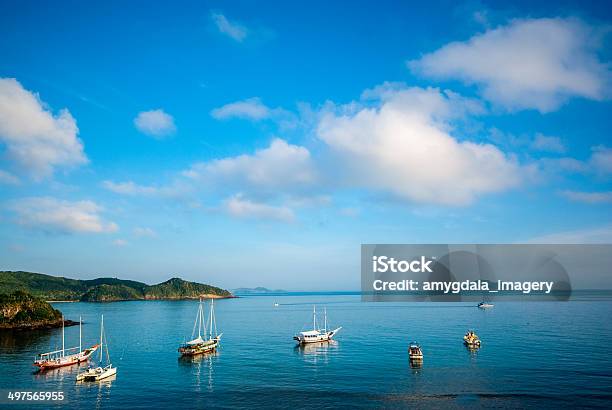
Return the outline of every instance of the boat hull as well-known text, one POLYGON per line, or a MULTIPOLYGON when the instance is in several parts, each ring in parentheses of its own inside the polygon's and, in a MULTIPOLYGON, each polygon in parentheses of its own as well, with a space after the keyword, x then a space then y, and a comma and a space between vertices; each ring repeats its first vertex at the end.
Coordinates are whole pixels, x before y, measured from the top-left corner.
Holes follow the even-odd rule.
POLYGON ((219 344, 219 340, 218 339, 210 343, 188 346, 186 345, 179 347, 178 351, 183 356, 193 356, 210 353, 215 352, 219 344))
POLYGON ((117 368, 113 367, 109 368, 104 368, 90 369, 82 373, 77 376, 77 381, 90 382, 100 381, 108 378, 117 374, 117 368))
POLYGON ((40 368, 42 370, 53 369, 77 364, 87 362, 91 356, 97 349, 99 345, 96 345, 80 353, 63 357, 58 359, 40 360, 36 361, 33 365, 40 368))

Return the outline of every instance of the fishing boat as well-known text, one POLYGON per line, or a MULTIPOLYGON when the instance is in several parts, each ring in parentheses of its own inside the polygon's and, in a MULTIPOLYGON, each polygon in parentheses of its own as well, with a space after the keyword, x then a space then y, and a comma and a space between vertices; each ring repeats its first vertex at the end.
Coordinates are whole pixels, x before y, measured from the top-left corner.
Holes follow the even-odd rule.
POLYGON ((204 305, 200 297, 197 314, 192 333, 192 340, 182 344, 178 350, 183 356, 193 356, 213 352, 216 350, 220 342, 222 334, 217 334, 217 329, 214 311, 214 299, 211 299, 208 324, 205 323, 204 305), (198 336, 194 338, 196 326, 198 330, 198 336), (207 335, 207 327, 209 328, 207 335))
POLYGON ((62 349, 37 355, 33 364, 43 370, 50 369, 78 364, 87 361, 92 354, 99 348, 97 344, 83 350, 82 347, 82 319, 79 317, 79 346, 66 349, 65 343, 64 319, 62 316, 62 349))
POLYGON ((410 360, 422 360, 423 358, 423 353, 421 348, 419 344, 415 342, 412 342, 409 346, 408 351, 410 360))
POLYGON ((464 336, 463 338, 464 342, 465 345, 469 347, 480 347, 481 343, 480 339, 479 338, 475 333, 473 330, 468 330, 464 336))
POLYGON ((97 367, 91 366, 85 371, 77 375, 76 380, 78 382, 85 382, 105 380, 117 374, 117 368, 111 364, 107 340, 104 331, 104 325, 103 314, 101 317, 100 344, 100 352, 99 363, 97 367), (102 366, 103 362, 103 355, 104 347, 106 347, 106 365, 102 366))
POLYGON ((320 330, 317 325, 317 321, 316 306, 313 306, 313 329, 308 331, 304 331, 299 333, 292 338, 301 345, 310 343, 325 342, 330 341, 338 331, 340 331, 343 327, 339 327, 333 330, 329 331, 328 329, 326 309, 325 308, 324 315, 324 327, 320 330))

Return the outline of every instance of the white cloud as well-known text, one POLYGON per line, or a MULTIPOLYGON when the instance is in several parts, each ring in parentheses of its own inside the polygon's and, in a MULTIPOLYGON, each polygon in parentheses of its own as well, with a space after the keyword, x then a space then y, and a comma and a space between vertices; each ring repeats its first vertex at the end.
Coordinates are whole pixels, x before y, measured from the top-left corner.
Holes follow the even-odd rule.
POLYGON ((523 241, 522 243, 558 244, 607 244, 612 243, 612 226, 608 226, 561 232, 549 234, 533 238, 527 241, 523 241))
POLYGON ((147 227, 137 227, 133 229, 133 233, 135 236, 142 237, 156 238, 157 237, 157 233, 152 229, 147 227))
POLYGON ((318 126, 318 134, 336 156, 335 167, 343 170, 343 176, 349 185, 368 188, 414 202, 450 205, 466 205, 482 194, 504 191, 520 184, 524 170, 515 159, 506 155, 493 145, 475 143, 458 139, 452 136, 451 119, 479 108, 470 101, 464 100, 454 94, 445 94, 436 89, 407 88, 401 89, 395 86, 379 88, 376 92, 367 93, 369 97, 378 95, 381 99, 376 104, 363 107, 357 102, 324 113, 318 126))
POLYGON ((121 247, 127 246, 129 244, 126 240, 122 239, 114 239, 112 243, 114 246, 121 247))
POLYGON ((183 197, 191 191, 191 187, 184 183, 177 181, 170 185, 164 186, 149 186, 136 184, 132 181, 120 182, 115 182, 108 180, 102 182, 102 186, 106 189, 112 192, 123 195, 134 196, 149 196, 172 197, 183 197))
POLYGON ((211 115, 216 119, 220 119, 239 118, 255 120, 256 121, 269 118, 271 116, 272 110, 261 102, 259 98, 255 97, 235 102, 224 105, 211 111, 211 115))
POLYGON ((0 185, 17 185, 21 184, 19 178, 12 174, 8 172, 1 170, 0 171, 0 185))
POLYGON ((134 120, 134 123, 137 129, 144 134, 160 139, 176 133, 176 128, 173 117, 165 112, 161 109, 154 110, 140 112, 134 120))
POLYGON ((589 164, 594 171, 595 172, 602 175, 608 175, 612 174, 612 149, 607 147, 602 146, 592 147, 592 154, 590 159, 589 164))
POLYGON ((573 191, 567 190, 561 192, 561 195, 571 200, 576 202, 580 202, 592 204, 607 203, 612 203, 612 191, 604 192, 589 192, 573 191))
POLYGON ((474 36, 467 41, 450 43, 418 60, 411 61, 407 64, 413 71, 428 77, 443 79, 460 79, 467 83, 481 85, 484 98, 509 109, 533 108, 546 113, 557 108, 569 98, 574 96, 597 100, 602 100, 609 92, 610 71, 609 64, 599 60, 597 52, 601 44, 599 31, 577 19, 549 18, 536 19, 519 19, 511 21, 508 25, 499 27, 474 36))
POLYGON ((534 139, 531 144, 531 148, 535 150, 556 153, 564 153, 567 149, 559 137, 551 136, 547 136, 540 133, 537 133, 534 139))
POLYGON ((17 80, 9 78, 0 78, 0 143, 5 145, 7 156, 20 171, 36 180, 40 180, 51 176, 57 167, 73 167, 89 162, 83 151, 83 144, 77 136, 79 131, 75 120, 67 109, 62 109, 56 116, 51 112, 46 104, 39 99, 38 95, 24 89, 17 80))
POLYGON ((79 233, 106 233, 118 231, 118 227, 115 223, 103 220, 101 216, 102 208, 93 201, 79 201, 73 202, 60 200, 49 197, 30 197, 12 201, 9 205, 9 209, 16 213, 19 224, 47 232, 79 233))
POLYGON ((228 36, 237 42, 241 42, 245 40, 248 34, 247 28, 237 22, 228 20, 226 16, 220 13, 211 13, 211 17, 217 28, 220 32, 228 36))
POLYGON ((285 206, 274 206, 263 203, 256 202, 243 198, 242 194, 237 194, 226 201, 224 205, 225 210, 232 216, 240 218, 269 219, 288 223, 295 221, 295 216, 292 210, 285 206))
POLYGON ((281 189, 296 190, 309 186, 315 182, 316 178, 315 170, 309 151, 303 147, 289 144, 281 139, 274 139, 268 148, 258 150, 252 155, 243 155, 215 160, 208 162, 194 164, 190 169, 183 172, 184 176, 203 183, 223 187, 233 187, 243 190, 250 190, 271 192, 281 189))

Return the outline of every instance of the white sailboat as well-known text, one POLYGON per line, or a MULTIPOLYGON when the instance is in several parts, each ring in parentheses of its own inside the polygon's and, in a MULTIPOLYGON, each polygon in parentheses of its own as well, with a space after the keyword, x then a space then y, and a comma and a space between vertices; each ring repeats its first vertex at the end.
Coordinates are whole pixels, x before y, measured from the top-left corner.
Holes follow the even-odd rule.
POLYGON ((215 351, 219 344, 222 334, 218 334, 217 331, 216 320, 214 312, 214 299, 211 299, 208 325, 205 321, 204 307, 201 297, 200 300, 197 314, 192 333, 192 340, 189 341, 181 345, 178 350, 183 356, 192 356, 211 352, 215 351), (198 330, 198 336, 194 338, 196 326, 198 330), (207 335, 207 327, 209 327, 207 335))
POLYGON ((94 345, 82 351, 82 318, 79 316, 79 346, 66 349, 65 344, 64 319, 62 316, 62 349, 60 350, 38 354, 33 364, 43 370, 67 366, 87 361, 92 354, 98 349, 99 345, 94 345))
POLYGON ((313 330, 300 332, 292 338, 297 341, 301 345, 311 343, 323 342, 330 341, 336 333, 343 328, 339 327, 333 330, 329 331, 327 328, 327 317, 326 308, 324 311, 324 325, 323 329, 318 329, 317 323, 316 306, 313 306, 313 330))
POLYGON ((101 317, 100 346, 100 352, 99 367, 94 367, 90 366, 87 370, 77 375, 76 380, 79 381, 97 381, 104 380, 117 374, 117 368, 112 365, 110 361, 110 357, 108 347, 108 343, 104 331, 104 325, 103 314, 101 317), (106 364, 103 368, 102 366, 104 345, 106 344, 106 364))

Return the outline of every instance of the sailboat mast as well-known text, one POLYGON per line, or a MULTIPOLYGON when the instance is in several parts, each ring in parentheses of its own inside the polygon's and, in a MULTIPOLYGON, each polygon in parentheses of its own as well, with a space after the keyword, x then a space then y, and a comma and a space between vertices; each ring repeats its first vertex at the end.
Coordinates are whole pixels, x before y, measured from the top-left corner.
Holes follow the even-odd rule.
POLYGON ((210 313, 209 322, 209 327, 210 325, 209 332, 209 337, 212 338, 213 336, 213 330, 214 312, 214 299, 211 299, 210 313))
POLYGON ((202 318, 202 299, 201 296, 199 300, 198 315, 197 319, 198 323, 198 337, 201 337, 202 318))
POLYGON ((326 308, 324 308, 324 331, 327 332, 327 317, 326 308))
POLYGON ((64 317, 62 314, 62 357, 64 357, 65 351, 65 340, 64 323, 64 317))
POLYGON ((80 316, 79 319, 79 354, 82 350, 82 316, 80 316))
POLYGON ((101 322, 100 341, 100 362, 102 362, 103 355, 102 350, 103 352, 103 315, 101 315, 101 322))
POLYGON ((317 305, 313 306, 313 330, 316 330, 316 306, 317 305))

